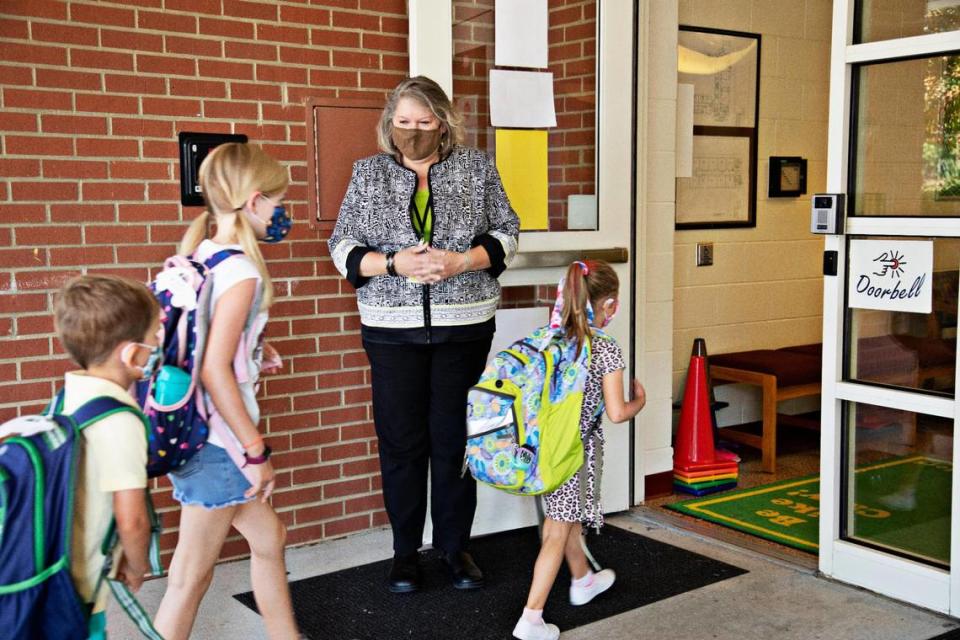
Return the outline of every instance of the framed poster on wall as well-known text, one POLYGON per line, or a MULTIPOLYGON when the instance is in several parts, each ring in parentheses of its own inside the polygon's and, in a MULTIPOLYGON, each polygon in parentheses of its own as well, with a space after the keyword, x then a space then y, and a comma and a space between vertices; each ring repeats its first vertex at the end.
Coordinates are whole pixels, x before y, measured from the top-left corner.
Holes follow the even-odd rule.
POLYGON ((678 82, 693 86, 693 133, 692 176, 676 178, 676 230, 756 226, 757 137, 761 35, 681 25, 678 40, 678 82))

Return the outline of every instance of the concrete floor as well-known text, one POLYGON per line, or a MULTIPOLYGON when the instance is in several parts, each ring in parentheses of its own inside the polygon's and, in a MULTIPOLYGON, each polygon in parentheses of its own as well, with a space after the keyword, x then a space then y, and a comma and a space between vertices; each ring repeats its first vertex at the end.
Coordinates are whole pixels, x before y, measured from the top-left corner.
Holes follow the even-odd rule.
MULTIPOLYGON (((746 569, 749 573, 642 607, 562 634, 562 639, 647 640, 827 640, 927 640, 960 626, 959 621, 815 576, 810 569, 675 528, 656 520, 650 511, 643 509, 609 518, 608 522, 664 542, 746 569)), ((232 598, 233 594, 249 590, 248 563, 243 561, 218 565, 212 588, 204 600, 192 638, 199 640, 251 640, 265 638, 258 616, 232 598)), ((378 530, 288 551, 287 558, 292 581, 390 557, 390 531, 378 530)), ((110 605, 109 624, 110 638, 134 640, 138 635, 117 607, 110 605)), ((165 580, 155 580, 144 585, 139 598, 148 611, 155 611, 163 592, 165 580)))

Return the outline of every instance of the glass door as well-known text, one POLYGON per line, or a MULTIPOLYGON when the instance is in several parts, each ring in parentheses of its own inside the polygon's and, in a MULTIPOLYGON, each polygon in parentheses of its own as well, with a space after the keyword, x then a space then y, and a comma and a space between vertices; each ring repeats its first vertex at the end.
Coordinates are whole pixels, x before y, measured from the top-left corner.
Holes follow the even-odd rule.
POLYGON ((846 235, 827 236, 824 249, 837 255, 838 275, 825 277, 822 421, 820 568, 824 574, 935 610, 960 614, 960 572, 951 571, 960 540, 954 518, 958 497, 954 467, 958 413, 956 393, 958 289, 960 267, 960 5, 958 1, 920 0, 890 3, 877 0, 843 0, 834 3, 827 189, 847 196, 846 235))
MULTIPOLYGON (((597 256, 611 262, 620 277, 621 310, 633 309, 632 213, 633 209, 633 60, 635 52, 633 3, 595 0, 569 0, 561 6, 547 2, 546 61, 535 62, 535 47, 527 46, 539 37, 540 16, 520 6, 538 3, 500 3, 493 0, 409 0, 411 74, 424 73, 436 78, 448 91, 465 117, 467 144, 482 149, 495 158, 511 203, 521 216, 522 228, 517 259, 500 278, 504 292, 492 351, 498 350, 548 321, 558 281, 570 261, 597 256), (540 126, 536 123, 491 124, 493 74, 550 74, 556 125, 540 126), (496 7, 509 12, 496 16, 496 7)), ((643 475, 633 463, 633 436, 629 428, 606 428, 602 496, 606 511, 625 511, 630 505, 633 474, 643 475)), ((537 523, 534 502, 480 486, 474 532, 475 536, 537 523)), ((632 358, 632 313, 624 312, 607 328, 623 348, 625 356, 632 358)), ((535 116, 537 101, 533 94, 518 101, 530 105, 514 115, 522 119, 535 116)))

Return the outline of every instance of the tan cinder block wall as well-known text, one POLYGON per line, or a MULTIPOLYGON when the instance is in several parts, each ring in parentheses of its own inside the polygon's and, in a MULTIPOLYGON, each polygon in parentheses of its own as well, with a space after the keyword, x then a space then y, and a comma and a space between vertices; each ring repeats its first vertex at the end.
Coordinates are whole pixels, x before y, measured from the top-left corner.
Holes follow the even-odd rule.
POLYGON ((830 42, 832 3, 828 0, 679 0, 679 24, 758 33, 762 35, 761 47, 756 228, 677 231, 674 235, 673 397, 678 398, 687 370, 691 345, 696 336, 705 338, 710 354, 820 342, 822 315, 822 239, 809 233, 810 194, 825 189, 830 42), (802 156, 808 160, 807 196, 767 199, 768 157, 774 155, 802 156), (714 266, 696 268, 695 255, 697 241, 714 243, 714 266))

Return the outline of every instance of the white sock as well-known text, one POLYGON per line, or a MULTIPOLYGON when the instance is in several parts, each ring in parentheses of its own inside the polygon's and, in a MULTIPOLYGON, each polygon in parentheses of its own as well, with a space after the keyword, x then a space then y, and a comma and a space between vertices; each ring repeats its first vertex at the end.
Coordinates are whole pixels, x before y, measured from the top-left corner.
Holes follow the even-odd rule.
POLYGON ((588 570, 588 572, 584 576, 580 578, 576 578, 572 579, 572 584, 573 586, 582 588, 592 586, 595 574, 592 570, 588 570))
POLYGON ((531 609, 525 607, 523 611, 522 617, 530 623, 533 624, 539 624, 542 622, 543 610, 531 609))

